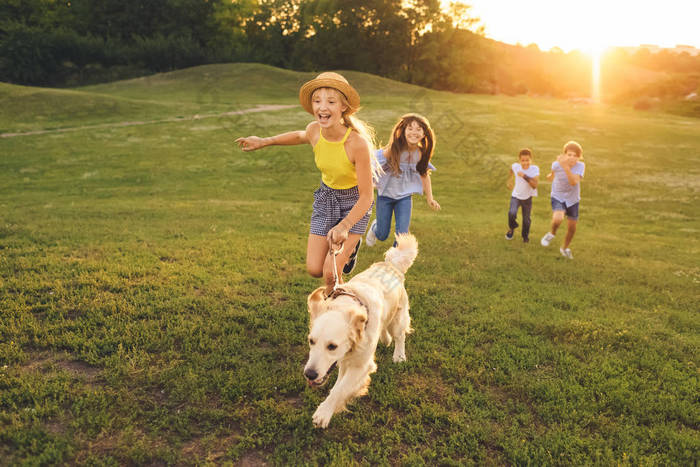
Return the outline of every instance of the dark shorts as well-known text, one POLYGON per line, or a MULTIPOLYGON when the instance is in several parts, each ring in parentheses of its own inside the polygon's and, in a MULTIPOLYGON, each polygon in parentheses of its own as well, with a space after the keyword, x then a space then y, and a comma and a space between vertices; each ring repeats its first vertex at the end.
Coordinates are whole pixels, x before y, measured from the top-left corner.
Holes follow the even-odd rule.
POLYGON ((554 198, 551 198, 551 205, 553 211, 565 211, 567 218, 571 220, 578 220, 579 214, 579 204, 578 202, 574 204, 567 207, 564 202, 559 201, 554 198))
MULTIPOLYGON (((359 199, 359 190, 357 186, 347 189, 334 189, 322 184, 314 193, 313 211, 311 217, 310 233, 315 235, 326 236, 329 231, 343 219, 344 219, 359 199)), ((372 209, 372 205, 367 212, 348 232, 363 235, 368 225, 372 209)))

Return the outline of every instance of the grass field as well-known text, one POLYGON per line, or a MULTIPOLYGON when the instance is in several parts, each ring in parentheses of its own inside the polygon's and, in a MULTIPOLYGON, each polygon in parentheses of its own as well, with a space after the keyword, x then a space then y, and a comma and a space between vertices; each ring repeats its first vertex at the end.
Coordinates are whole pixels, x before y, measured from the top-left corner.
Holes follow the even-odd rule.
MULTIPOLYGON (((312 194, 320 179, 309 147, 278 147, 252 153, 239 152, 232 140, 252 133, 264 136, 302 127, 311 120, 295 101, 299 84, 313 76, 250 63, 200 67, 151 77, 72 90, 39 89, 0 84, 0 250, 0 464, 290 464, 691 465, 700 459, 700 215, 700 121, 663 114, 572 104, 560 100, 439 93, 355 72, 345 73, 364 99, 360 115, 375 126, 383 143, 396 118, 409 110, 426 114, 437 132, 433 190, 443 209, 436 213, 416 196, 412 227, 421 251, 407 278, 414 332, 407 341, 408 363, 394 365, 390 349, 380 346, 369 393, 333 419, 327 431, 312 428, 311 415, 334 381, 317 391, 307 387, 302 374, 307 348, 306 296, 320 281, 305 274, 304 260, 312 194), (569 138, 583 144, 587 166, 573 262, 560 257, 557 246, 541 247, 538 241, 549 226, 548 184, 543 180, 534 203, 532 243, 505 242, 508 167, 521 147, 530 146, 543 173, 569 138), (293 107, 254 113, 239 112, 270 103, 293 107)), ((380 259, 389 242, 361 251, 357 271, 380 259)))

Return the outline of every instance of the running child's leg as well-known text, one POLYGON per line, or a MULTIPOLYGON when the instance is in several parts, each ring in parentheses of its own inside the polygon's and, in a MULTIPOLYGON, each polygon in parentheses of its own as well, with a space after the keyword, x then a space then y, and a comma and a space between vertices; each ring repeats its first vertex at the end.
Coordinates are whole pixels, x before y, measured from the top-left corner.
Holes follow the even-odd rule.
POLYGON ((551 225, 550 230, 551 235, 554 236, 557 230, 562 222, 567 209, 565 203, 556 199, 552 197, 550 200, 553 212, 551 225))
POLYGON ((532 198, 532 196, 526 200, 520 200, 520 204, 522 207, 522 239, 528 239, 530 230, 531 222, 532 198))
POLYGON ((309 234, 307 245, 306 265, 307 271, 312 277, 323 277, 324 264, 328 253, 328 241, 325 236, 309 234))
POLYGON ((567 217, 567 231, 566 236, 564 242, 563 249, 567 249, 569 246, 573 238, 576 231, 579 214, 579 203, 577 203, 568 207, 566 213, 567 217))
POLYGON ((409 195, 396 201, 394 206, 395 222, 395 234, 404 233, 408 233, 410 224, 412 208, 412 196, 409 195))
POLYGON ((555 235, 557 230, 562 222, 564 218, 565 211, 561 210, 562 211, 556 210, 558 211, 553 211, 553 213, 550 231, 552 235, 555 235))
POLYGON ((567 230, 563 246, 564 250, 568 248, 573 238, 576 231, 577 225, 577 220, 567 219, 567 230))
POLYGON ((550 245, 550 243, 555 237, 556 232, 562 222, 567 208, 563 202, 559 201, 554 198, 550 198, 553 213, 552 214, 552 219, 550 227, 550 231, 545 234, 542 238, 540 242, 542 246, 546 247, 550 245))
POLYGON ((509 230, 513 230, 519 226, 516 219, 519 205, 520 205, 519 201, 516 197, 512 196, 510 202, 508 214, 508 220, 509 230))
POLYGON ((374 227, 374 233, 378 240, 382 241, 386 240, 390 232, 392 215, 393 213, 395 200, 394 199, 382 196, 378 196, 376 206, 376 224, 374 227))

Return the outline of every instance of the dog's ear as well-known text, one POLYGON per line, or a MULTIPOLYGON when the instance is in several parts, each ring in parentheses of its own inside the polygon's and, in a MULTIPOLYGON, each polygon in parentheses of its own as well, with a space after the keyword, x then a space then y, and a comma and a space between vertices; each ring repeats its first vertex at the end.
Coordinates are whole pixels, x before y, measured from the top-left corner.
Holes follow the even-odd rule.
POLYGON ((308 310, 310 315, 309 326, 311 326, 311 324, 322 311, 325 307, 325 297, 324 295, 325 287, 320 287, 315 290, 308 296, 307 301, 308 310))
POLYGON ((356 344, 361 340, 364 333, 367 320, 367 316, 365 312, 361 312, 355 309, 350 317, 350 332, 351 350, 354 349, 356 344))

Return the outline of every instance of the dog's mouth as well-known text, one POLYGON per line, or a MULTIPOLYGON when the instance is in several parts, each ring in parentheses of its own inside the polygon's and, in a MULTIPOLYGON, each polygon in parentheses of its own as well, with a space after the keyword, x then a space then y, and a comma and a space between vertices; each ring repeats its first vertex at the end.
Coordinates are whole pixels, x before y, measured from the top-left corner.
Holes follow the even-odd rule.
POLYGON ((323 386, 327 381, 331 372, 335 369, 337 365, 337 361, 336 360, 329 368, 326 373, 322 378, 314 380, 311 380, 307 378, 307 382, 309 386, 314 388, 317 387, 323 386))

